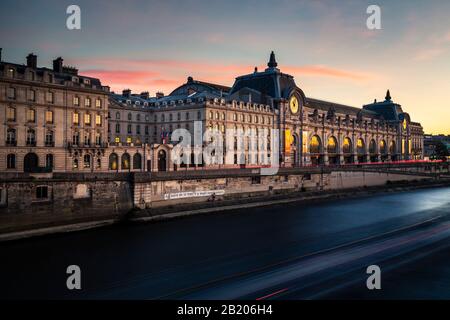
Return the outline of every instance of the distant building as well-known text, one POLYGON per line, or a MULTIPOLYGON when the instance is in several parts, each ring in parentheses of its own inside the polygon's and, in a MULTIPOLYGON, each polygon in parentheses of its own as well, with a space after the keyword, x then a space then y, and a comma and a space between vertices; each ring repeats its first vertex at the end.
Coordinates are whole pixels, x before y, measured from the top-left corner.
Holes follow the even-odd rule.
POLYGON ((425 159, 429 159, 435 157, 436 155, 436 146, 438 143, 442 143, 447 149, 447 153, 448 151, 450 154, 450 135, 433 135, 425 134, 424 137, 424 155, 425 159))

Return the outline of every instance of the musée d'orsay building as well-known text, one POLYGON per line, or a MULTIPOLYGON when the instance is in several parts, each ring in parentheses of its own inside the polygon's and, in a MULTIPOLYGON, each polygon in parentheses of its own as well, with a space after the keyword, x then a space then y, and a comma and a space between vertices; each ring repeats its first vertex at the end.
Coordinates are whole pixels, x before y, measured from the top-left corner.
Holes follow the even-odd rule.
MULTIPOLYGON (((393 101, 388 90, 384 101, 370 103, 360 108, 309 98, 296 84, 293 77, 280 71, 273 52, 265 70, 237 77, 232 87, 219 85, 195 80, 191 77, 167 96, 158 92, 155 97, 150 97, 148 93, 132 94, 130 90, 125 90, 120 94, 113 93, 97 79, 80 75, 75 67, 63 66, 63 58, 54 59, 52 68, 38 67, 36 54, 29 54, 25 65, 2 61, 0 51, 0 172, 51 172, 146 171, 177 170, 171 159, 170 151, 173 147, 170 140, 171 134, 176 128, 183 128, 193 133, 195 121, 200 121, 204 130, 209 128, 216 129, 225 135, 226 129, 278 129, 280 133, 279 149, 280 166, 286 166, 342 164, 423 159, 423 129, 419 123, 411 121, 410 115, 402 110, 401 106, 393 101)), ((254 165, 249 158, 245 157, 246 165, 254 165)), ((188 164, 189 168, 200 165, 188 164)), ((236 164, 225 164, 233 168, 236 164)))

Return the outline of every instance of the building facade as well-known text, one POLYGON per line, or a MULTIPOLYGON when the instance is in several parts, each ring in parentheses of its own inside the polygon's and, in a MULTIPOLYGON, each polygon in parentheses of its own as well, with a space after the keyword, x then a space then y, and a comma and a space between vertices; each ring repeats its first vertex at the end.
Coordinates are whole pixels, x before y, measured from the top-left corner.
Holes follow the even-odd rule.
MULTIPOLYGON (((276 130, 280 133, 277 141, 278 159, 281 166, 334 165, 358 163, 415 160, 423 158, 423 129, 419 123, 411 121, 411 117, 391 97, 388 91, 384 100, 365 105, 360 108, 309 98, 296 84, 292 76, 281 72, 272 51, 266 70, 237 77, 232 87, 195 80, 191 77, 167 96, 160 93, 151 98, 147 92, 133 94, 127 89, 120 94, 110 93, 107 87, 101 85, 100 80, 79 75, 76 69, 63 66, 61 57, 53 61, 53 69, 37 68, 35 55, 29 54, 26 66, 0 62, 0 134, 4 137, 0 142, 0 170, 15 171, 154 171, 224 167, 258 166, 262 163, 258 157, 250 156, 250 137, 233 136, 234 141, 226 142, 227 131, 253 129, 257 132, 276 130), (171 151, 179 141, 172 141, 172 134, 177 129, 184 129, 193 137, 197 129, 202 135, 210 128, 222 135, 224 142, 223 149, 237 151, 238 143, 242 143, 244 152, 233 157, 208 166, 192 152, 186 164, 176 165, 171 157, 171 151)), ((267 146, 257 146, 270 158, 275 147, 268 135, 267 146)))
POLYGON ((0 171, 37 172, 62 171, 95 171, 106 170, 108 166, 107 153, 107 117, 109 88, 101 85, 98 79, 78 75, 78 71, 74 68, 63 66, 63 59, 59 58, 53 60, 53 69, 37 67, 37 55, 29 54, 26 65, 22 65, 0 61, 0 171))

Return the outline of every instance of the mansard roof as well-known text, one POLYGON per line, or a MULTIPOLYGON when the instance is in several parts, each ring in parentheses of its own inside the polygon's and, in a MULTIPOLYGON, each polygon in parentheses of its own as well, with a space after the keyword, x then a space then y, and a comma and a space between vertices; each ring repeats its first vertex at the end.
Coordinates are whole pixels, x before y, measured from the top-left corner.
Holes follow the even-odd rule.
POLYGON ((231 88, 227 86, 196 80, 195 81, 192 77, 188 77, 186 83, 180 86, 171 92, 169 96, 184 94, 191 94, 193 90, 193 92, 202 92, 206 91, 214 94, 223 95, 228 94, 231 88))
POLYGON ((317 99, 311 98, 306 97, 306 107, 327 111, 332 107, 338 113, 352 115, 358 115, 361 111, 364 116, 379 118, 379 114, 373 111, 351 106, 336 103, 317 99))
POLYGON ((389 91, 388 89, 385 100, 381 102, 375 102, 371 104, 364 105, 362 109, 372 111, 383 116, 383 118, 389 121, 402 121, 406 115, 399 104, 393 102, 389 91))
POLYGON ((277 99, 283 98, 288 99, 293 90, 301 91, 296 85, 293 76, 283 73, 277 68, 277 64, 274 53, 272 51, 268 65, 264 72, 259 72, 255 69, 253 73, 237 77, 233 86, 230 91, 230 95, 244 88, 249 88, 258 91, 263 95, 266 95, 272 98, 277 99))

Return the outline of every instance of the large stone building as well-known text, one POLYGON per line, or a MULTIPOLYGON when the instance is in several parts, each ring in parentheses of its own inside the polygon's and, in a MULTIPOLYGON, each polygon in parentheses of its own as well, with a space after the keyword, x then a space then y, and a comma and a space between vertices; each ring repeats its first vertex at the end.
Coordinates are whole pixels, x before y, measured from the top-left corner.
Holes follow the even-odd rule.
POLYGON ((37 55, 29 54, 25 65, 3 62, 0 52, 0 171, 38 172, 61 171, 95 171, 108 170, 107 141, 107 117, 109 88, 102 85, 98 79, 79 75, 78 70, 72 67, 63 66, 63 58, 58 58, 53 61, 53 68, 37 67, 37 55))
MULTIPOLYGON (((231 88, 214 84, 196 81, 189 77, 187 82, 176 89, 168 96, 147 99, 143 94, 134 96, 128 91, 121 95, 113 95, 110 113, 115 114, 122 119, 124 111, 128 113, 128 122, 114 132, 110 131, 110 141, 148 141, 160 150, 161 157, 153 157, 154 162, 164 161, 164 165, 155 165, 154 169, 170 169, 174 167, 166 157, 170 149, 170 136, 174 129, 181 127, 193 131, 193 122, 197 120, 202 122, 203 131, 209 128, 218 130, 225 135, 226 129, 278 129, 280 133, 279 149, 281 165, 286 166, 328 164, 342 164, 423 159, 423 129, 419 123, 411 121, 409 114, 404 112, 399 104, 393 102, 388 90, 384 101, 371 103, 359 108, 310 98, 306 97, 302 89, 297 86, 292 76, 282 73, 278 68, 273 52, 266 70, 238 77, 231 88), (141 119, 148 115, 144 132, 137 126, 137 116, 132 112, 143 112, 141 119), (123 126, 129 130, 124 134, 123 126)), ((248 165, 256 164, 246 155, 244 162, 248 165)), ((111 119, 112 128, 117 128, 118 121, 111 119)), ((236 161, 230 165, 237 165, 236 161)))
MULTIPOLYGON (((308 98, 302 89, 297 86, 292 76, 281 72, 272 53, 266 70, 237 77, 233 86, 229 87, 195 80, 191 77, 167 96, 159 93, 154 97, 149 97, 148 92, 133 95, 130 90, 124 90, 122 94, 109 93, 107 87, 103 87, 98 79, 79 76, 74 68, 62 67, 62 59, 55 60, 53 70, 36 67, 35 56, 30 55, 26 66, 0 62, 0 78, 1 134, 5 137, 0 143, 0 170, 25 171, 32 167, 47 167, 59 171, 78 171, 89 170, 112 171, 155 171, 178 170, 180 166, 174 165, 170 150, 175 146, 170 137, 176 129, 185 129, 193 135, 195 130, 215 129, 224 136, 229 129, 279 130, 278 148, 280 165, 286 166, 342 164, 423 159, 423 130, 419 123, 411 121, 409 114, 404 112, 399 104, 393 103, 389 90, 384 101, 371 103, 359 108, 308 98), (54 133, 54 147, 45 143, 48 130, 54 133), (52 123, 47 122, 45 116, 52 112, 52 123), (28 99, 31 91, 35 91, 35 101, 28 99), (51 154, 51 166, 44 161, 51 154)), ((237 153, 231 162, 226 160, 220 167, 253 166, 260 164, 257 158, 248 156, 249 142, 244 139, 244 156, 238 160, 237 153)), ((182 166, 188 170, 204 166, 203 161, 194 165, 192 154, 189 163, 182 166)), ((234 137, 235 141, 225 147, 237 148, 237 142, 240 137, 234 137)), ((273 147, 268 139, 267 154, 269 158, 273 147)))

